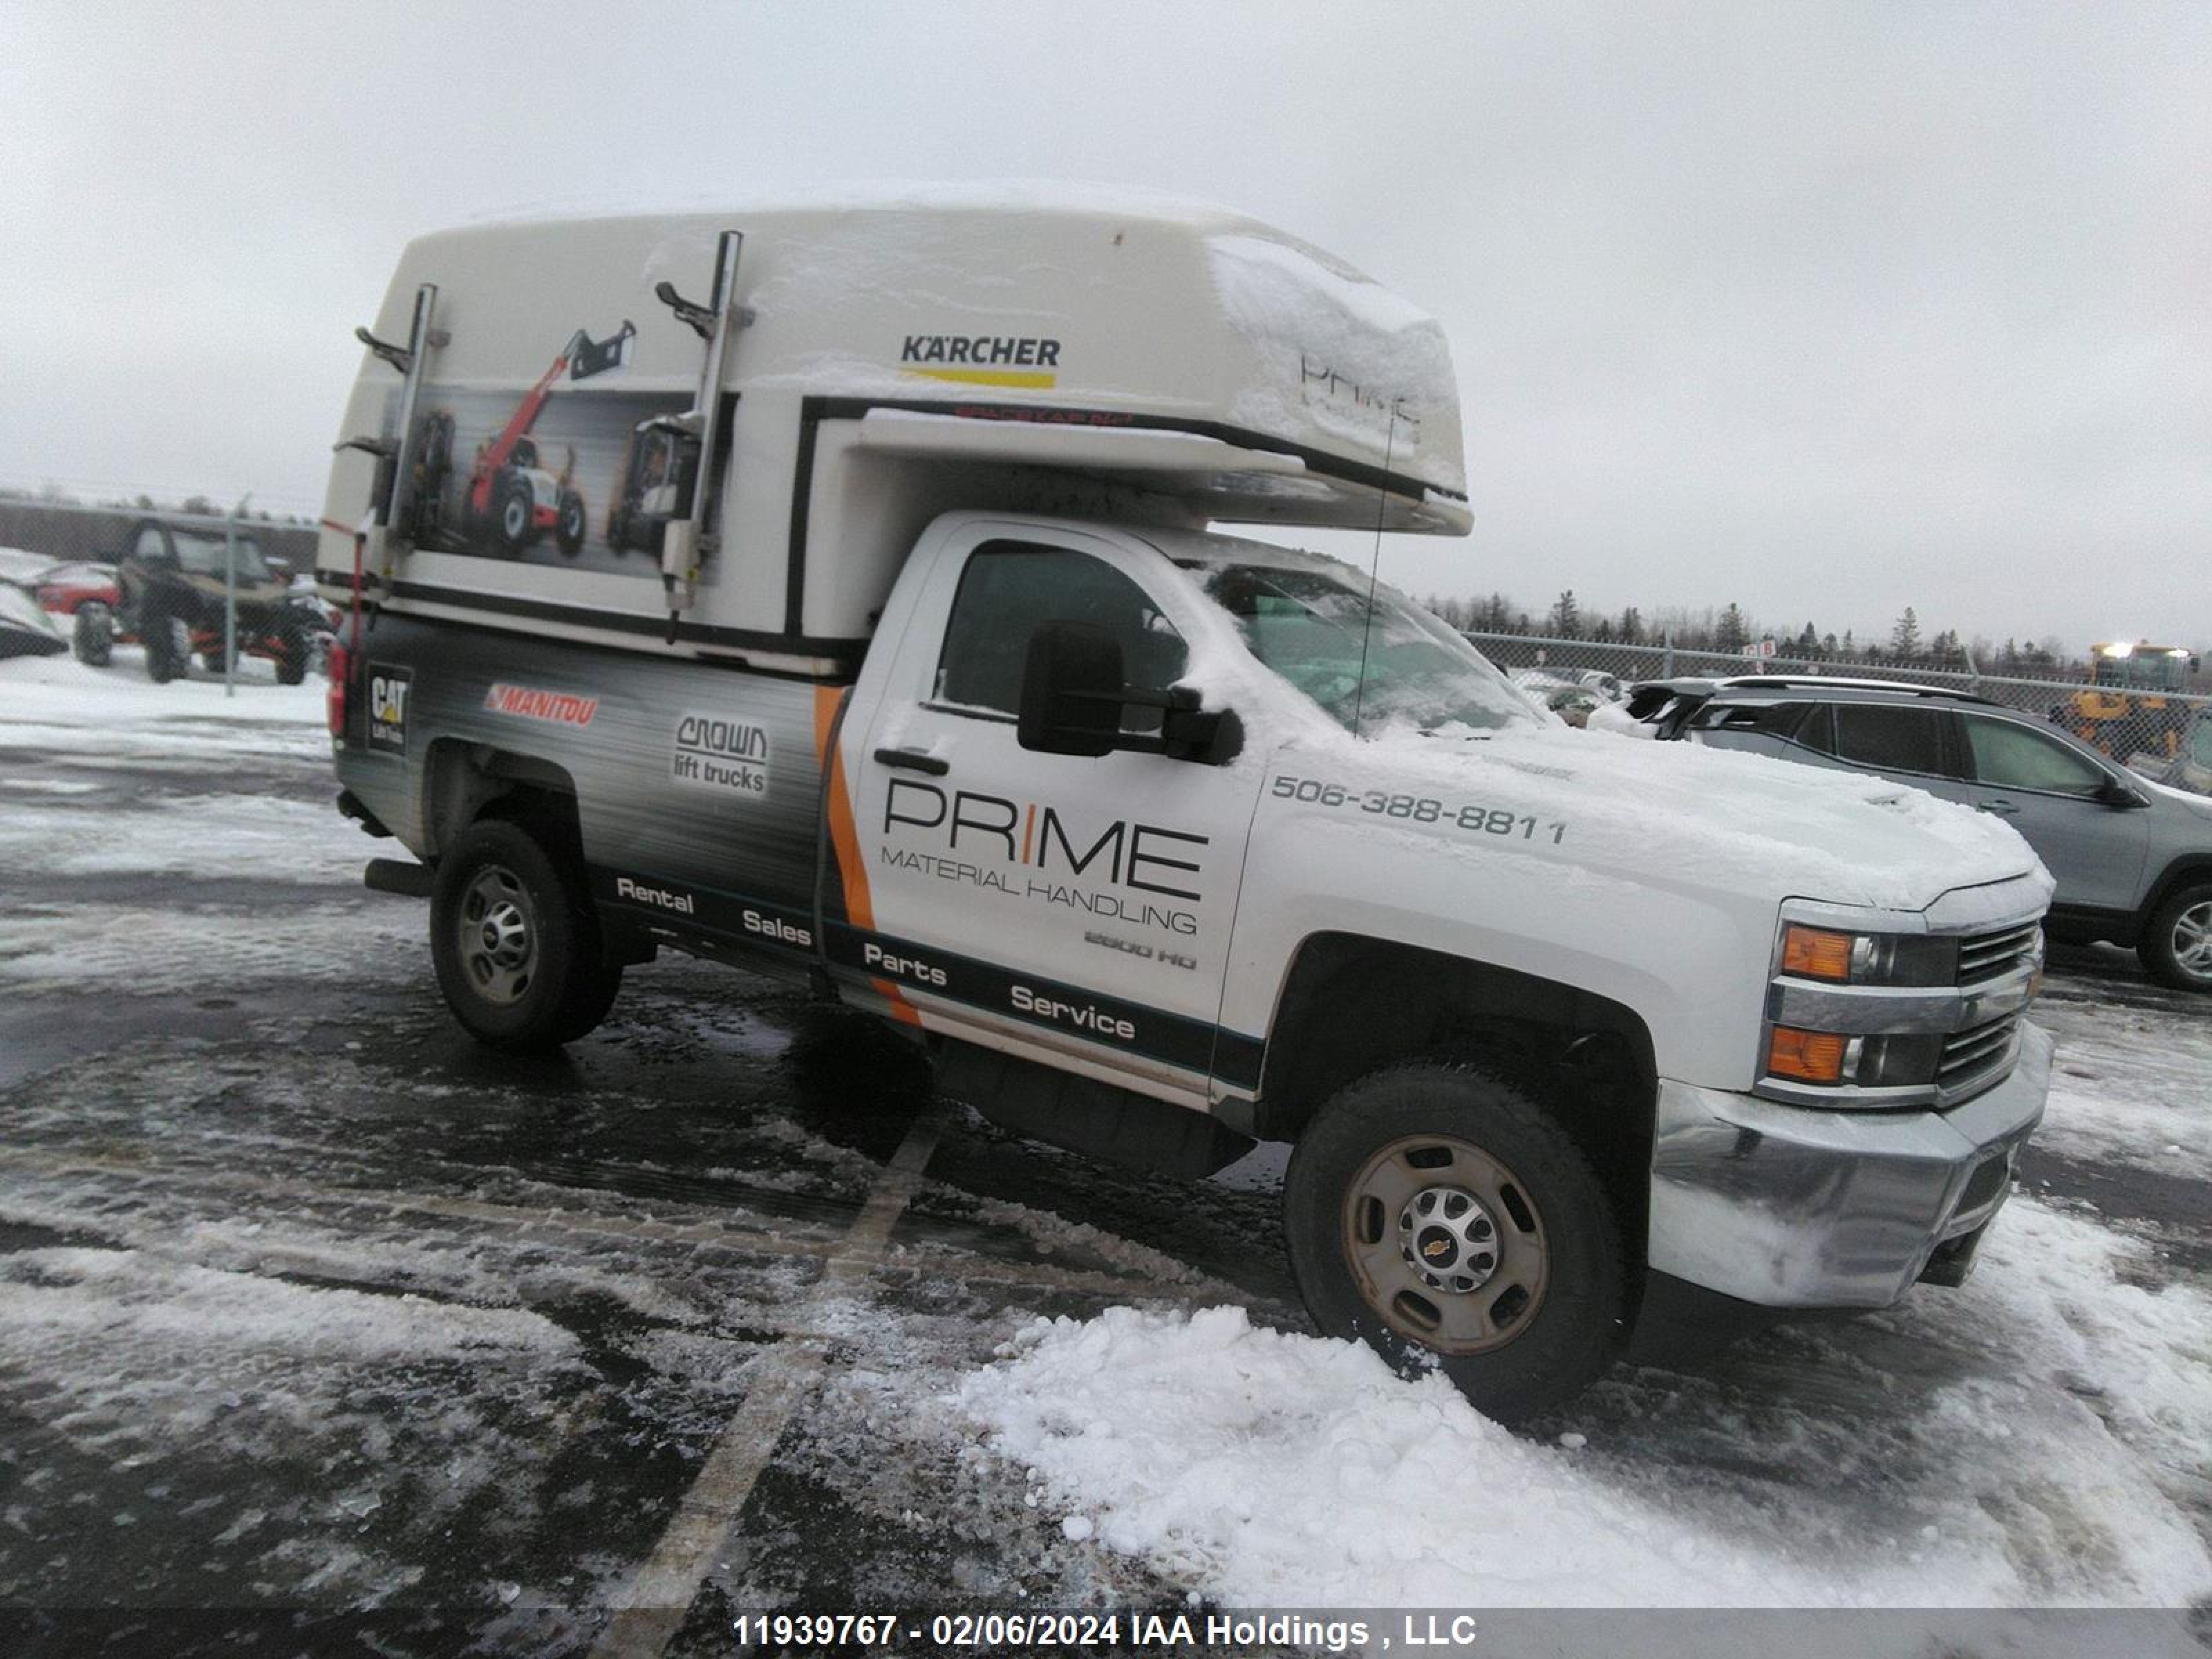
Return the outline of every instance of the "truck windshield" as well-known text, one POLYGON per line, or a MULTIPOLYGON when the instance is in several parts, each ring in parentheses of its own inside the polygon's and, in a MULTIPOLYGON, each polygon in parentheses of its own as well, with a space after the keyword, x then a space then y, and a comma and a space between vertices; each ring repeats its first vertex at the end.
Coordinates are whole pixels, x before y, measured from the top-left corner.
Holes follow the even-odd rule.
MULTIPOLYGON (((180 568, 185 572, 222 579, 226 570, 226 541, 222 536, 177 531, 173 532, 180 568)), ((263 584, 274 580, 255 540, 242 536, 236 542, 236 580, 242 585, 263 584)))
POLYGON ((1547 725, 1547 718, 1468 642, 1437 617, 1385 586, 1374 588, 1370 631, 1369 584, 1356 572, 1324 566, 1194 561, 1188 562, 1208 595, 1235 618, 1253 655, 1354 733, 1394 725, 1410 725, 1426 732, 1468 727, 1478 732, 1547 725))

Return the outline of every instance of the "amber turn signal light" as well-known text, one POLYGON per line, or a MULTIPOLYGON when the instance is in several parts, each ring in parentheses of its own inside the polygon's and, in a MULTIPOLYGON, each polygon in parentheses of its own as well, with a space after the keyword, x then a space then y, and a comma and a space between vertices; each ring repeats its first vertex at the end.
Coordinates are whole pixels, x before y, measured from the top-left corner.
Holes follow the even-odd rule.
POLYGON ((1813 1032, 1784 1026, 1776 1026, 1770 1042, 1767 1068, 1771 1075, 1822 1084, 1837 1083, 1842 1077, 1848 1039, 1844 1035, 1813 1032))
POLYGON ((1843 982, 1850 978, 1855 938, 1850 934, 1792 924, 1785 931, 1782 963, 1784 973, 1843 982))

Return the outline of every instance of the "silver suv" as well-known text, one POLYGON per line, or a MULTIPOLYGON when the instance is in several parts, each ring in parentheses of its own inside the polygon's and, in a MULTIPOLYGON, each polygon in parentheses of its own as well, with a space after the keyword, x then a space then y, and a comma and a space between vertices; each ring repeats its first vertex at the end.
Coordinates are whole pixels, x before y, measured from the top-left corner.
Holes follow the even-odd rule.
POLYGON ((2135 775, 2044 720, 1964 694, 1898 683, 1776 677, 1650 682, 1636 686, 1626 708, 1601 724, 1646 735, 1759 752, 1819 766, 1875 772, 2007 819, 2035 849, 2057 884, 2046 928, 2054 939, 2132 945, 2154 978, 2179 989, 2212 994, 2212 802, 2135 775))

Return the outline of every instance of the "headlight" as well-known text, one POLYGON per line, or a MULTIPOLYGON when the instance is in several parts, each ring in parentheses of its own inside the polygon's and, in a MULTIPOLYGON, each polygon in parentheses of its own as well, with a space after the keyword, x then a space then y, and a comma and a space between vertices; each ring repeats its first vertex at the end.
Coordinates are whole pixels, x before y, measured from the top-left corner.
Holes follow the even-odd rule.
POLYGON ((1809 1084, 1873 1089, 1929 1085, 1936 1081, 1943 1057, 1944 1036, 1930 1033, 1891 1033, 1845 1036, 1778 1024, 1771 1028, 1766 1060, 1767 1075, 1809 1084))
POLYGON ((1783 974, 1832 983, 1876 986, 1933 987, 1952 984, 1957 971, 1956 944, 1951 939, 1936 936, 1856 933, 1791 923, 1785 927, 1780 965, 1783 974))

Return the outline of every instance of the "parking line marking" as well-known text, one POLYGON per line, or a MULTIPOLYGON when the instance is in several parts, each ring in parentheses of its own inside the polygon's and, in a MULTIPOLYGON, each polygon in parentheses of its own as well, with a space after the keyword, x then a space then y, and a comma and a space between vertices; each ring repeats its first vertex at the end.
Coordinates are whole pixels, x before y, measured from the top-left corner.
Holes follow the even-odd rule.
MULTIPOLYGON (((811 1395, 828 1364, 829 1343, 819 1337, 785 1340, 763 1356, 744 1401, 708 1457, 652 1553, 610 1604, 611 1621, 592 1649, 591 1659, 657 1659, 680 1625, 725 1547, 739 1513, 796 1413, 811 1395)), ((882 1261, 892 1229, 922 1182, 923 1171, 944 1127, 942 1107, 933 1102, 915 1121, 801 1308, 802 1314, 848 1292, 882 1261)))

